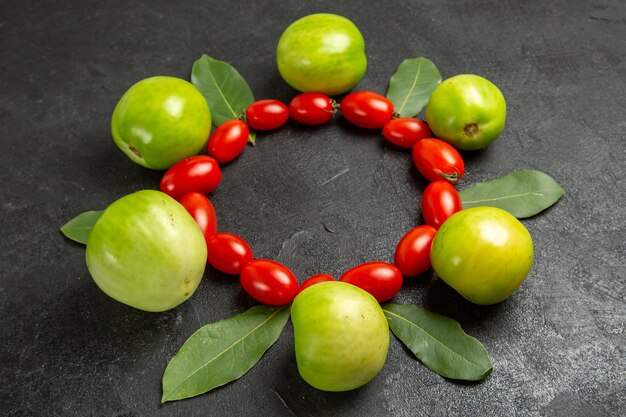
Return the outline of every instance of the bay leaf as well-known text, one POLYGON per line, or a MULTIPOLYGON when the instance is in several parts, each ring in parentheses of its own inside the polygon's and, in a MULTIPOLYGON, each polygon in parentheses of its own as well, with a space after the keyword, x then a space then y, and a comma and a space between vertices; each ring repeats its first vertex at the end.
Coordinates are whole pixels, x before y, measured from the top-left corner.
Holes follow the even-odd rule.
POLYGON ((438 70, 434 64, 429 60, 422 57, 404 60, 398 67, 396 71, 390 80, 387 97, 394 105, 394 111, 402 117, 414 117, 426 106, 432 93, 442 79, 438 70))
MULTIPOLYGON (((254 96, 247 82, 235 68, 226 62, 215 59, 203 54, 194 64, 192 69, 191 80, 195 87, 203 94, 209 105, 213 123, 216 127, 226 121, 240 118, 254 101, 254 96)), ((251 131, 248 142, 255 143, 256 134, 251 131)))
POLYGON ((534 170, 519 170, 493 180, 477 184, 460 191, 463 208, 468 208, 478 206, 490 206, 504 209, 518 218, 526 218, 535 215, 556 203, 566 191, 552 178, 547 174, 534 170))
POLYGON ((424 365, 441 376, 452 379, 474 381, 481 380, 487 377, 492 371, 492 364, 486 349, 479 341, 463 332, 458 322, 454 320, 438 314, 430 312, 415 305, 388 304, 381 305, 392 331, 400 341, 404 343, 424 365))
POLYGON ((103 212, 104 211, 89 211, 82 213, 72 219, 60 228, 61 232, 68 238, 82 244, 86 244, 90 232, 97 221, 103 212))
POLYGON ((241 377, 257 363, 263 355, 276 341, 282 332, 288 320, 290 311, 288 306, 278 307, 259 305, 231 318, 207 324, 194 333, 183 345, 167 366, 162 379, 162 402, 179 400, 204 393, 241 377))

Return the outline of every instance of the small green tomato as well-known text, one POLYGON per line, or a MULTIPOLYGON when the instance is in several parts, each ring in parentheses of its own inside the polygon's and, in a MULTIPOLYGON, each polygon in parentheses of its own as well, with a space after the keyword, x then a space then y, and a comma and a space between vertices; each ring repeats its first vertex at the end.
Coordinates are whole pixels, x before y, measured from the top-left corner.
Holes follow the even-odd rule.
POLYGON ((206 244, 202 233, 196 223, 183 206, 164 193, 152 190, 144 190, 126 196, 112 203, 99 218, 88 237, 86 252, 87 267, 95 282, 107 295, 123 303, 142 310, 154 312, 164 311, 175 307, 190 297, 196 289, 203 275, 206 264, 207 254, 206 244))
POLYGON ((364 48, 364 40, 358 28, 347 18, 333 14, 322 13, 306 16, 292 23, 284 32, 279 40, 277 47, 277 63, 279 71, 284 80, 295 89, 304 92, 317 92, 332 96, 344 93, 353 88, 365 74, 367 63, 364 48))
POLYGON ((385 363, 389 342, 389 334, 388 323, 382 310, 375 298, 365 291, 350 284, 337 281, 317 283, 303 291, 294 300, 291 309, 291 317, 294 328, 296 358, 299 372, 303 379, 315 388, 326 391, 345 391, 357 388, 367 383, 377 375, 385 363))
POLYGON ((436 274, 465 298, 474 303, 484 305, 494 304, 502 301, 512 294, 521 284, 530 270, 533 260, 533 243, 530 234, 520 221, 506 211, 492 207, 474 207, 457 212, 447 219, 436 233, 431 247, 431 263, 436 274))
POLYGON ((435 89, 430 98, 426 111, 426 119, 430 128, 436 137, 447 141, 457 148, 464 150, 474 150, 484 148, 498 138, 504 127, 506 116, 506 105, 504 97, 500 90, 492 83, 486 79, 477 75, 466 74, 455 76, 444 81, 435 89))
POLYGON ((163 76, 157 76, 142 80, 130 87, 119 101, 114 110, 111 123, 112 135, 117 146, 134 162, 148 168, 162 170, 187 157, 197 154, 207 141, 211 127, 211 114, 204 96, 190 83, 181 79, 163 76))

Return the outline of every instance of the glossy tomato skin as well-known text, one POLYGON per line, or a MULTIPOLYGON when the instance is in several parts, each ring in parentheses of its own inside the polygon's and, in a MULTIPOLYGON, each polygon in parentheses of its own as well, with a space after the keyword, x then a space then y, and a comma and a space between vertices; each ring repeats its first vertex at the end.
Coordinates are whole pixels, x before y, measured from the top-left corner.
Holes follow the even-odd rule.
POLYGON ((347 283, 334 281, 319 283, 300 293, 295 299, 291 307, 291 318, 294 330, 295 353, 299 373, 306 382, 319 390, 330 391, 345 391, 357 388, 367 383, 375 377, 383 367, 386 360, 390 338, 388 324, 382 309, 374 297, 365 291, 347 283))
POLYGON ((229 162, 239 156, 244 149, 248 141, 249 129, 246 123, 240 120, 229 120, 217 127, 210 137, 207 143, 207 153, 213 157, 221 164, 229 162))
POLYGON ((429 100, 426 111, 426 119, 435 136, 442 139, 463 150, 472 150, 484 148, 497 139, 504 127, 506 116, 506 103, 503 95, 498 87, 485 78, 471 74, 463 74, 446 79, 436 87, 429 100))
POLYGON ((353 22, 346 18, 335 14, 321 13, 306 16, 294 22, 284 31, 279 40, 276 52, 277 65, 282 78, 295 89, 304 92, 317 92, 332 96, 343 94, 355 86, 361 79, 365 73, 367 65, 363 36, 353 22))
POLYGON ((379 302, 383 302, 391 298, 400 290, 403 281, 402 274, 398 268, 391 264, 383 262, 369 262, 357 266, 347 271, 340 277, 340 281, 354 285, 370 293, 379 302))
POLYGON ((211 129, 211 114, 205 98, 190 82, 175 77, 155 76, 138 82, 128 89, 119 101, 114 110, 111 121, 111 132, 116 145, 134 162, 150 169, 161 170, 167 169, 180 160, 199 153, 206 141, 211 129))
POLYGON ((284 305, 290 303, 298 293, 298 282, 295 276, 291 270, 285 266, 277 262, 271 260, 259 259, 248 263, 243 269, 240 274, 240 281, 242 286, 247 293, 256 300, 262 303, 272 305, 284 305))
POLYGON ((347 95, 340 103, 340 110, 342 114, 348 121, 357 126, 370 129, 382 128, 392 118, 393 112, 393 105, 387 98, 375 93, 366 91, 359 91, 347 95))
POLYGON ((412 149, 415 144, 421 139, 432 137, 432 132, 426 123, 421 120, 413 118, 394 118, 385 123, 383 127, 383 136, 390 142, 398 146, 409 149, 412 149))
POLYGON ((462 204, 460 196, 458 192, 452 184, 444 180, 439 180, 431 183, 427 186, 422 195, 422 212, 425 222, 429 225, 437 229, 452 215, 462 209, 462 204))
POLYGON ((473 207, 459 212, 451 216, 438 231, 433 241, 431 252, 432 267, 438 276, 468 300, 474 303, 484 305, 494 304, 502 301, 512 294, 523 282, 531 268, 533 260, 533 243, 530 234, 520 221, 506 211, 492 207, 473 207))
POLYGON ((328 274, 317 274, 308 278, 300 284, 298 293, 302 292, 305 289, 311 286, 322 282, 335 281, 334 277, 328 274))
POLYGON ((206 241, 217 232, 217 217, 213 206, 209 199, 204 194, 193 192, 185 195, 180 201, 180 203, 195 220, 203 234, 206 241))
POLYGON ((98 286, 109 296, 123 303, 145 311, 158 312, 172 309, 192 296, 201 281, 206 265, 206 243, 196 223, 183 206, 165 194, 155 190, 143 190, 123 197, 109 205, 96 222, 88 237, 86 249, 86 261, 89 272, 98 286))
POLYGON ((298 95, 292 99, 289 105, 289 111, 290 117, 300 123, 308 125, 320 125, 325 123, 333 118, 335 112, 334 101, 326 95, 319 93, 312 92, 298 95))
POLYGON ((263 131, 272 130, 282 126, 288 121, 289 115, 289 111, 286 105, 279 100, 269 99, 257 101, 251 104, 246 111, 246 119, 248 126, 254 130, 263 131))
POLYGON ((430 252, 433 239, 438 230, 429 225, 420 225, 410 230, 402 237, 397 246, 394 257, 394 263, 404 276, 415 276, 423 273, 431 267, 430 252))
POLYGON ((203 194, 207 194, 216 189, 220 182, 222 177, 221 171, 217 162, 213 157, 205 155, 199 155, 184 159, 171 167, 163 176, 160 183, 160 190, 178 201, 185 195, 192 192, 197 192, 203 194))
POLYGON ((423 176, 430 181, 435 181, 443 179, 455 184, 463 177, 465 168, 463 159, 459 152, 452 146, 446 142, 435 138, 427 138, 418 141, 413 148, 412 153, 412 157, 414 165, 423 176))
POLYGON ((248 243, 242 238, 236 235, 228 233, 216 233, 207 240, 207 259, 209 264, 219 271, 228 274, 235 275, 240 274, 244 267, 253 260, 253 253, 248 243))

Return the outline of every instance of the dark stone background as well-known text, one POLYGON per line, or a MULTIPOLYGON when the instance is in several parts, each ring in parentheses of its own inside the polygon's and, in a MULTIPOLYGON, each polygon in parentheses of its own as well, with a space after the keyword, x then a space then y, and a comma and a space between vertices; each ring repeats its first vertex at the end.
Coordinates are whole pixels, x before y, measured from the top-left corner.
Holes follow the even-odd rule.
MULTIPOLYGON (((169 416, 174 415, 271 416, 457 416, 618 416, 625 410, 625 237, 626 29, 626 3, 620 0, 355 2, 93 1, 52 2, 3 0, 0 6, 0 159, 2 192, 0 270, 0 415, 9 416, 169 416), (203 52, 233 64, 249 82, 257 98, 291 99, 296 93, 282 81, 275 66, 275 45, 284 28, 299 17, 323 10, 352 18, 365 36, 369 68, 359 87, 385 94, 389 78, 403 59, 424 55, 434 61, 445 78, 462 72, 484 75, 501 88, 508 102, 508 122, 500 139, 484 151, 465 154, 467 169, 460 188, 523 168, 539 169, 555 177, 568 192, 557 205, 524 223, 534 237, 536 261, 528 278, 517 293, 496 307, 471 305, 429 273, 408 281, 394 301, 417 304, 459 320, 465 330, 483 342, 494 361, 494 372, 484 383, 464 384, 445 380, 412 359, 400 343, 393 338, 386 367, 369 385, 348 393, 324 393, 307 386, 297 374, 291 324, 277 343, 246 376, 213 392, 189 400, 159 405, 163 369, 184 341, 201 325, 239 313, 254 304, 233 279, 208 269, 196 294, 180 307, 160 315, 141 312, 109 299, 94 285, 85 266, 83 247, 65 239, 57 229, 83 210, 100 209, 121 196, 144 188, 157 188, 161 173, 135 166, 114 146, 109 129, 110 115, 119 97, 132 83, 155 74, 188 78, 192 64, 203 52)), ((290 266, 301 280, 318 272, 339 273, 365 260, 391 261, 397 239, 418 221, 420 196, 425 184, 412 166, 408 153, 385 144, 378 133, 355 129, 340 119, 320 128, 305 128, 292 123, 276 132, 259 135, 258 145, 224 168, 224 181, 211 197, 219 216, 220 230, 237 233, 249 240, 257 257, 273 258, 290 266)))

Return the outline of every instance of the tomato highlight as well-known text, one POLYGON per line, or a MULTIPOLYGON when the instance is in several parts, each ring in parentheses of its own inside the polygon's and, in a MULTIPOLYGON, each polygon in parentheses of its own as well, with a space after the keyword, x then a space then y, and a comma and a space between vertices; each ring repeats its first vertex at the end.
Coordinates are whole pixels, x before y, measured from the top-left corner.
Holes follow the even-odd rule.
POLYGON ((269 99, 257 101, 251 104, 246 111, 246 120, 250 128, 261 131, 273 130, 282 126, 288 121, 289 115, 289 111, 286 105, 279 100, 269 99))
POLYGON ((163 176, 160 183, 160 190, 178 201, 185 195, 192 192, 197 192, 203 194, 208 194, 216 189, 220 182, 222 177, 221 171, 217 162, 213 157, 205 155, 199 155, 184 159, 173 165, 163 176))
POLYGON ((207 260, 210 265, 219 271, 228 274, 234 275, 239 274, 246 265, 253 260, 253 253, 248 243, 242 238, 236 235, 228 233, 218 233, 207 239, 207 260))
POLYGON ((368 292, 379 302, 384 302, 391 298, 400 290, 403 280, 401 271, 393 265, 385 262, 368 262, 357 266, 347 271, 340 277, 340 281, 354 285, 368 292))
POLYGON ((437 229, 453 214, 462 209, 462 202, 459 194, 452 184, 444 180, 440 180, 430 183, 423 192, 421 206, 424 219, 427 224, 432 226, 437 229))
POLYGON ((271 260, 260 259, 248 263, 242 270, 240 274, 240 281, 243 288, 252 298, 262 303, 272 305, 284 305, 290 303, 298 293, 298 282, 292 271, 284 265, 271 260))

